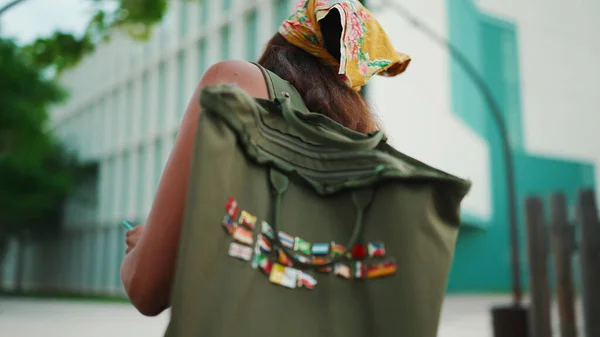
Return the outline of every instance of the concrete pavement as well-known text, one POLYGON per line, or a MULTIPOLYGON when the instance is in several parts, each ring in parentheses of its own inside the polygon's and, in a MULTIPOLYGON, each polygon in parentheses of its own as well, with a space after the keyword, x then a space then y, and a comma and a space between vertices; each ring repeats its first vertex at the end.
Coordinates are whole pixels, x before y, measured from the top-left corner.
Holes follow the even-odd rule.
POLYGON ((162 337, 168 320, 168 312, 154 318, 148 318, 141 315, 130 305, 119 303, 107 303, 72 301, 0 298, 0 336, 5 337, 128 337, 136 336, 153 337, 162 337))
MULTIPOLYGON (((170 313, 166 312, 155 318, 148 318, 141 315, 130 305, 121 303, 108 303, 73 301, 0 298, 0 336, 7 337, 127 337, 135 336, 154 337, 162 337, 169 318, 170 313)), ((506 296, 449 296, 445 301, 439 333, 438 337, 492 337, 489 310, 494 304, 508 304, 510 299, 506 296)), ((558 336, 558 331, 555 327, 553 335, 558 336)))

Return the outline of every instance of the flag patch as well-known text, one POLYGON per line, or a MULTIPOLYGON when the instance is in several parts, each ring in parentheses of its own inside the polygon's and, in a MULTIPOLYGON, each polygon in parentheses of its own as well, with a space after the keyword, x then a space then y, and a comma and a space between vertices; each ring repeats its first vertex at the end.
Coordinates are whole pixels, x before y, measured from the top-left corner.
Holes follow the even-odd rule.
POLYGON ((244 210, 245 211, 242 211, 240 216, 239 223, 247 227, 252 230, 255 228, 255 225, 257 218, 248 212, 244 210))
POLYGON ((246 261, 250 261, 250 260, 252 256, 252 248, 247 246, 242 245, 235 242, 231 242, 228 252, 229 256, 240 259, 246 261))
POLYGON ((311 262, 311 259, 305 256, 300 254, 296 254, 295 257, 296 260, 298 260, 298 262, 307 264, 311 262))
POLYGON ((380 242, 371 242, 373 243, 369 243, 367 248, 369 257, 384 257, 386 253, 384 244, 380 242))
POLYGON ((282 245, 287 248, 292 249, 293 249, 295 242, 294 237, 284 232, 281 232, 281 230, 278 234, 279 239, 282 245))
POLYGON ((279 249, 278 252, 278 261, 281 265, 288 266, 292 267, 292 261, 286 253, 281 249, 279 249))
MULTIPOLYGON (((328 262, 325 258, 321 257, 313 257, 312 263, 316 265, 320 265, 324 264, 328 262)), ((326 273, 331 272, 332 269, 331 266, 325 266, 315 269, 319 272, 326 273)))
POLYGON ((274 240, 274 232, 271 226, 265 221, 263 221, 261 225, 261 233, 268 238, 272 240, 274 240))
POLYGON ((268 257, 267 255, 260 253, 254 255, 254 258, 252 264, 253 268, 255 269, 259 268, 261 270, 266 274, 270 274, 273 263, 272 262, 268 257))
POLYGON ((377 278, 391 275, 395 274, 397 269, 395 261, 390 260, 379 263, 368 267, 367 276, 369 278, 377 278))
POLYGON ((341 277, 345 279, 351 279, 352 277, 352 273, 351 268, 347 265, 341 263, 334 265, 334 274, 341 277))
POLYGON ((225 215, 223 219, 222 224, 226 232, 230 235, 232 235, 234 230, 237 225, 237 224, 229 215, 225 215))
POLYGON ((364 263, 360 261, 356 261, 355 263, 354 274, 354 278, 359 279, 363 279, 367 277, 367 271, 365 263, 364 263))
POLYGON ((235 220, 236 219, 238 214, 239 208, 237 201, 232 197, 229 197, 227 202, 226 205, 226 209, 227 213, 231 218, 235 220))
POLYGON ((272 248, 272 244, 271 243, 266 237, 261 234, 258 234, 257 239, 257 245, 260 251, 264 253, 268 253, 271 252, 272 248))
POLYGON ((366 257, 367 255, 367 251, 365 246, 361 244, 357 243, 352 248, 351 254, 353 259, 362 259, 366 257))
POLYGON ((311 251, 311 243, 308 242, 296 236, 294 246, 294 250, 309 255, 311 251))
POLYGON ((298 271, 298 282, 297 286, 299 287, 303 287, 309 289, 314 289, 317 283, 317 280, 311 275, 307 273, 302 271, 298 271))
POLYGON ((253 236, 251 232, 244 228, 239 226, 236 226, 233 232, 233 238, 237 241, 243 244, 250 245, 252 245, 253 241, 253 236))
POLYGON ((312 247, 312 254, 315 255, 327 255, 329 252, 330 245, 326 243, 314 243, 312 247))
POLYGON ((269 280, 272 283, 283 286, 288 288, 293 289, 297 287, 298 274, 298 270, 278 264, 274 264, 271 269, 269 280))
POLYGON ((336 244, 336 243, 332 241, 331 244, 331 253, 334 257, 336 256, 340 256, 344 255, 345 251, 345 247, 344 246, 340 244, 336 244))

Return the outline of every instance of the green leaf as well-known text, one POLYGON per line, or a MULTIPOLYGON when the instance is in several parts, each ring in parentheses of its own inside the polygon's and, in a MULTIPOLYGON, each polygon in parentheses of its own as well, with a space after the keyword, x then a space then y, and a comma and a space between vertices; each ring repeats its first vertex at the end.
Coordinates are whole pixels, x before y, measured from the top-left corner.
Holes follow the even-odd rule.
POLYGON ((65 98, 65 93, 55 81, 44 76, 29 53, 8 39, 0 39, 0 73, 4 74, 0 78, 0 232, 9 235, 18 235, 31 232, 42 232, 59 229, 62 202, 75 185, 79 177, 82 167, 75 158, 62 147, 48 131, 48 109, 65 98))

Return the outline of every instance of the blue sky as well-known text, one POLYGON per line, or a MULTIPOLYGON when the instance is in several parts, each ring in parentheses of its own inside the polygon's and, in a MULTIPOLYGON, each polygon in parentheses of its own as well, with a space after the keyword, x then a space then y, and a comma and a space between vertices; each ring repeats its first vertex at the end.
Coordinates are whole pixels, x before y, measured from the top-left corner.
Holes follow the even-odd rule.
MULTIPOLYGON (((14 37, 21 43, 27 43, 40 36, 46 36, 59 29, 64 31, 80 33, 85 29, 87 23, 91 17, 92 9, 90 5, 91 1, 87 0, 27 0, 2 15, 0 19, 0 34, 5 37, 9 36, 14 37)), ((9 0, 0 0, 0 7, 11 1, 9 0)))

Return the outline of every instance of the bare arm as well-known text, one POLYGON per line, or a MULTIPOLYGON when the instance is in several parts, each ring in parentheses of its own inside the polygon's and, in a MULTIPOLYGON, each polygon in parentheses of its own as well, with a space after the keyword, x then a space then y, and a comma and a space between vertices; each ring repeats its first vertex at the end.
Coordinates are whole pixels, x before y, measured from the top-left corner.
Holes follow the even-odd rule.
POLYGON ((149 316, 158 315, 170 305, 170 292, 174 274, 183 217, 188 179, 190 173, 196 128, 200 114, 200 108, 197 98, 202 88, 222 83, 235 83, 254 97, 268 98, 268 93, 262 73, 256 66, 244 61, 224 61, 214 65, 206 71, 196 89, 186 109, 175 144, 161 178, 148 220, 139 241, 123 261, 121 268, 121 279, 132 304, 143 314, 149 316))

